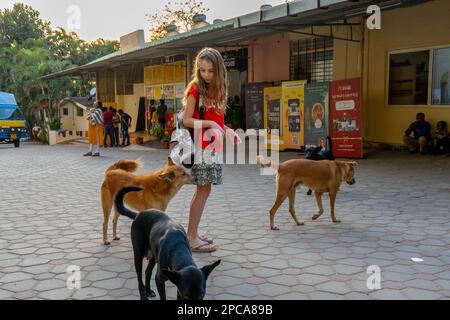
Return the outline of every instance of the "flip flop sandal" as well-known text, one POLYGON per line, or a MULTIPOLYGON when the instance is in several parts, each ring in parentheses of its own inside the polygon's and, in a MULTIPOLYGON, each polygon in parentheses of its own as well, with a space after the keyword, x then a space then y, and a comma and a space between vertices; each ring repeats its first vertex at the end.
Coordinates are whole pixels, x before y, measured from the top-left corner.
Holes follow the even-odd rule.
POLYGON ((197 237, 201 240, 210 244, 211 244, 215 241, 211 238, 208 238, 208 237, 204 235, 200 235, 197 237))
POLYGON ((215 246, 211 244, 200 240, 199 242, 194 245, 191 245, 191 250, 192 252, 201 253, 206 253, 213 252, 217 250, 215 246))
POLYGON ((100 157, 100 153, 96 153, 91 156, 93 157, 100 157))

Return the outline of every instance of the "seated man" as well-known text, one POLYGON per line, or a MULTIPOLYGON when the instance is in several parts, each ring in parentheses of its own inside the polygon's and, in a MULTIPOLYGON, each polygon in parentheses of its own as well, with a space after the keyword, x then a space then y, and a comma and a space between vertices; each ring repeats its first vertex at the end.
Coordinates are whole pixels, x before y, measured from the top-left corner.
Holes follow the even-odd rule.
POLYGON ((412 123, 405 132, 405 136, 403 138, 404 143, 409 147, 409 153, 415 153, 419 149, 421 154, 426 154, 426 147, 428 142, 431 137, 430 130, 430 124, 425 121, 425 117, 424 113, 419 113, 415 116, 417 121, 412 123), (410 134, 413 133, 413 136, 410 134))

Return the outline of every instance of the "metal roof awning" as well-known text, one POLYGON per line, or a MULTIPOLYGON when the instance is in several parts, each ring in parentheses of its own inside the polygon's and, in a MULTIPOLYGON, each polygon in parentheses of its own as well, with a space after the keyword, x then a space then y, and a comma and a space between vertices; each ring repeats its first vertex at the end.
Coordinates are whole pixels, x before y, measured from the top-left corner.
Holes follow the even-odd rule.
MULTIPOLYGON (((255 12, 172 36, 168 36, 162 39, 149 43, 143 48, 123 54, 119 51, 96 60, 86 65, 58 72, 44 76, 44 80, 69 75, 78 75, 88 72, 92 72, 107 68, 114 68, 124 65, 149 61, 153 58, 157 58, 180 53, 184 54, 203 47, 227 48, 248 46, 248 41, 282 32, 289 32, 306 34, 314 36, 338 38, 332 35, 328 36, 319 34, 296 31, 307 27, 322 26, 345 25, 352 27, 356 23, 347 23, 348 18, 366 15, 366 9, 371 5, 377 5, 384 10, 421 3, 431 0, 300 0, 279 5, 268 9, 255 12)), ((341 40, 358 41, 353 39, 345 39, 341 40)))
POLYGON ((412 5, 431 0, 301 0, 287 3, 271 8, 241 16, 235 19, 235 28, 247 30, 251 32, 256 29, 265 30, 258 34, 262 36, 277 32, 287 32, 304 34, 312 36, 325 37, 342 40, 360 42, 356 39, 351 38, 340 38, 333 35, 331 28, 333 26, 348 26, 350 29, 360 23, 351 23, 347 21, 353 17, 367 15, 367 8, 372 5, 378 5, 382 11, 390 9, 412 5), (317 26, 326 26, 330 27, 330 35, 326 35, 314 33, 313 28, 317 26), (298 30, 310 27, 312 32, 304 32, 298 30))
POLYGON ((87 96, 83 97, 69 97, 62 100, 61 100, 60 104, 63 105, 66 103, 70 103, 84 110, 86 110, 89 108, 91 108, 94 102, 91 96, 87 96))
POLYGON ((223 33, 223 30, 234 30, 234 19, 231 19, 179 34, 163 38, 146 44, 144 48, 137 49, 133 51, 124 54, 120 51, 111 54, 100 58, 82 66, 73 68, 66 70, 52 73, 41 78, 48 79, 60 77, 68 75, 79 75, 87 72, 91 72, 106 68, 114 68, 122 65, 148 61, 152 58, 162 57, 176 53, 185 53, 198 47, 193 46, 192 40, 199 39, 209 41, 215 37, 223 33))

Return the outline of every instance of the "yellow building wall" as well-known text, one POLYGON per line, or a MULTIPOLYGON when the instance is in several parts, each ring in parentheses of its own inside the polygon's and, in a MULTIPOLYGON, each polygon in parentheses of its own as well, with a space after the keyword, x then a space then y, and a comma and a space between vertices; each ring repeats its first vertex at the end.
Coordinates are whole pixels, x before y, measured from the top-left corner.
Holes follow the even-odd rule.
MULTIPOLYGON (((383 11, 381 15, 381 30, 367 30, 363 19, 361 27, 353 26, 353 39, 363 40, 361 43, 338 40, 334 40, 333 80, 341 80, 361 77, 362 85, 363 138, 368 141, 396 144, 402 144, 402 137, 405 130, 411 122, 415 121, 416 112, 425 112, 427 122, 431 123, 433 132, 437 121, 442 120, 450 122, 450 106, 387 106, 388 86, 388 54, 392 51, 427 48, 439 46, 450 46, 450 0, 437 0, 409 7, 383 11)), ((348 28, 343 26, 334 26, 333 35, 337 37, 350 38, 350 32, 348 28)), ((319 34, 330 35, 329 28, 315 27, 314 31, 319 34)), ((291 33, 289 39, 294 40, 310 37, 310 36, 291 33)), ((352 18, 349 22, 356 23, 361 22, 360 18, 352 18)), ((306 33, 311 29, 304 29, 306 33)))
POLYGON ((132 124, 130 128, 130 132, 136 132, 136 126, 138 113, 139 103, 140 97, 144 97, 144 83, 140 84, 134 84, 134 95, 117 95, 116 98, 118 109, 122 109, 124 112, 129 114, 132 118, 132 124))
MULTIPOLYGON (((360 42, 353 42, 335 39, 334 42, 334 50, 333 73, 333 80, 341 80, 357 78, 361 76, 363 65, 362 47, 360 42)), ((333 35, 344 38, 350 38, 350 29, 342 26, 333 27, 333 35)), ((362 39, 363 30, 363 26, 353 26, 353 39, 360 40, 362 39)), ((357 18, 348 22, 359 23, 361 19, 357 18)))
POLYGON ((442 120, 450 122, 450 106, 387 106, 388 85, 388 55, 389 51, 416 49, 438 46, 450 46, 450 0, 437 0, 410 7, 382 12, 381 19, 381 30, 368 30, 364 33, 366 38, 365 45, 366 61, 364 69, 363 98, 363 116, 365 120, 365 140, 394 144, 401 144, 403 134, 408 125, 415 120, 416 113, 424 111, 427 121, 431 123, 433 132, 437 121, 442 120))

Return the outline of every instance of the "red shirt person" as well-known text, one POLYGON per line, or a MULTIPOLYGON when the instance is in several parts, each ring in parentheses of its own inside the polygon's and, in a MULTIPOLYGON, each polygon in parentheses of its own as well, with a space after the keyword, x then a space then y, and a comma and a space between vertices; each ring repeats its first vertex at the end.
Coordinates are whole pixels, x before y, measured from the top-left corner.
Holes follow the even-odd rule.
MULTIPOLYGON (((223 129, 225 129, 224 122, 225 114, 216 112, 214 107, 203 106, 199 106, 199 93, 198 89, 196 85, 191 85, 188 91, 188 95, 193 95, 197 102, 197 108, 195 108, 193 118, 196 119, 200 119, 200 107, 207 108, 204 112, 204 116, 203 120, 209 120, 213 121, 219 125, 223 129)), ((198 133, 194 131, 194 137, 195 141, 198 141, 198 146, 204 149, 214 149, 214 151, 219 152, 222 150, 223 140, 221 134, 213 130, 204 128, 201 132, 201 137, 198 137, 198 133)))

